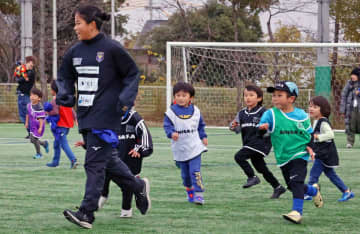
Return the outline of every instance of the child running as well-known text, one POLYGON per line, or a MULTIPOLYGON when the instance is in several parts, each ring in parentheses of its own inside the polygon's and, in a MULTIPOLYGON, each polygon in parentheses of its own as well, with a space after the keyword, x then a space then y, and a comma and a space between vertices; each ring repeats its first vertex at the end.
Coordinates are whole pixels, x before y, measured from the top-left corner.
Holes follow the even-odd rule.
POLYGON ((49 146, 48 141, 42 141, 40 140, 44 133, 45 127, 45 112, 41 103, 42 93, 38 88, 32 88, 30 92, 30 102, 27 106, 27 113, 26 117, 25 126, 27 129, 30 125, 30 140, 34 145, 37 153, 32 158, 37 159, 43 158, 40 150, 40 145, 43 146, 47 154, 49 151, 49 146))
POLYGON ((54 154, 52 162, 45 164, 49 167, 57 167, 59 164, 61 152, 62 148, 70 161, 70 169, 75 169, 78 165, 77 160, 68 143, 67 136, 69 132, 69 129, 73 127, 76 120, 76 115, 72 107, 58 106, 56 103, 56 96, 58 89, 55 81, 52 81, 51 86, 51 93, 53 98, 50 104, 45 103, 49 105, 44 105, 47 112, 48 110, 48 115, 47 120, 51 122, 51 130, 54 136, 54 154))
MULTIPOLYGON (((132 108, 127 116, 122 117, 122 121, 120 127, 118 131, 118 135, 119 143, 117 147, 114 151, 129 168, 130 170, 135 176, 140 177, 140 174, 142 166, 142 162, 143 158, 151 155, 153 151, 152 137, 145 123, 143 118, 132 108)), ((132 217, 132 210, 131 206, 133 194, 134 193, 123 188, 122 189, 122 208, 120 218, 128 218, 132 217)), ((108 200, 111 177, 109 173, 105 173, 105 181, 101 197, 100 196, 99 202, 98 209, 101 209, 108 200)))
POLYGON ((293 193, 293 204, 292 211, 287 214, 282 214, 285 219, 297 224, 301 223, 302 219, 303 210, 304 194, 313 196, 313 200, 316 207, 323 207, 323 201, 320 192, 319 184, 309 185, 304 184, 307 171, 307 161, 309 158, 309 153, 313 159, 314 155, 312 148, 312 132, 313 132, 308 114, 303 110, 293 106, 298 94, 298 89, 295 83, 287 81, 276 83, 275 87, 268 87, 266 91, 273 93, 272 100, 274 107, 266 111, 261 118, 259 125, 260 134, 265 134, 267 129, 270 132, 271 140, 274 150, 276 161, 281 170, 289 190, 293 193))
POLYGON ((251 166, 246 160, 250 159, 257 172, 262 174, 265 179, 274 189, 272 196, 269 198, 275 199, 279 198, 281 194, 285 193, 286 189, 281 185, 268 168, 264 159, 269 153, 272 147, 270 137, 261 137, 255 133, 257 133, 257 125, 259 122, 262 115, 266 110, 262 105, 263 101, 263 93, 261 89, 254 85, 249 85, 245 87, 243 95, 244 97, 244 101, 247 107, 238 112, 235 119, 231 122, 230 130, 235 131, 237 134, 241 132, 243 145, 242 149, 235 154, 235 160, 242 169, 248 178, 247 183, 243 185, 243 188, 250 188, 250 187, 260 183, 260 179, 255 174, 251 166))
MULTIPOLYGON (((324 172, 325 174, 336 187, 343 193, 342 197, 337 201, 342 202, 347 201, 354 197, 354 193, 347 187, 341 179, 336 173, 334 168, 336 168, 339 164, 339 160, 337 151, 336 146, 334 142, 334 134, 331 127, 330 123, 328 119, 331 112, 331 108, 329 103, 325 97, 318 96, 311 99, 309 106, 309 114, 314 120, 313 126, 314 130, 314 144, 315 160, 312 168, 310 172, 310 176, 308 184, 311 185, 318 183, 320 175, 324 172)), ((311 200, 311 197, 305 197, 306 200, 311 200)))
POLYGON ((205 131, 205 124, 199 109, 191 103, 195 95, 195 91, 192 85, 184 82, 177 82, 173 88, 174 103, 170 107, 165 113, 164 122, 164 129, 167 137, 171 139, 173 155, 174 159, 181 170, 181 176, 188 195, 188 201, 200 205, 204 205, 204 199, 203 195, 204 189, 201 173, 201 154, 207 151, 208 140, 205 131))

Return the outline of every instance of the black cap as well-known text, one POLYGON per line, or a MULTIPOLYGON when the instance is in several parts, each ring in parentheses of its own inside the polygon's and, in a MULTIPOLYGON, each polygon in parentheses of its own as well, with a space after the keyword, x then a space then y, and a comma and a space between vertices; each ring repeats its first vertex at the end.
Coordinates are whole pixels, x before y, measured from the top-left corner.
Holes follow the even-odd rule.
POLYGON ((269 87, 267 88, 267 92, 272 93, 276 90, 279 90, 288 92, 291 96, 295 96, 297 97, 299 92, 298 89, 298 88, 294 82, 288 81, 283 81, 276 83, 274 87, 269 87))
POLYGON ((355 75, 359 78, 357 79, 360 79, 360 69, 358 68, 354 68, 350 74, 351 75, 355 75))

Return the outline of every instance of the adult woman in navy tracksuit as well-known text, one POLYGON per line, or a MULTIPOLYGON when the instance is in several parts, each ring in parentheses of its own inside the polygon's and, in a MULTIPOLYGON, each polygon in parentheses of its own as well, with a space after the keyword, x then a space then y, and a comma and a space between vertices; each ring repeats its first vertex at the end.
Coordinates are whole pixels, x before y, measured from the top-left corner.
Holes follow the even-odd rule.
POLYGON ((77 99, 77 114, 79 126, 79 130, 83 137, 86 146, 85 169, 87 177, 85 194, 81 205, 78 211, 65 210, 64 215, 69 221, 85 228, 91 228, 94 220, 94 213, 98 208, 98 201, 104 184, 105 170, 113 175, 114 181, 120 186, 134 192, 137 206, 143 215, 150 209, 149 184, 147 179, 135 178, 125 164, 117 157, 112 156, 112 147, 116 146, 118 140, 115 133, 116 127, 121 125, 121 116, 126 115, 134 103, 138 90, 139 72, 135 63, 118 42, 110 39, 100 31, 102 21, 108 21, 111 17, 95 6, 82 6, 75 11, 75 29, 79 42, 69 49, 64 56, 62 64, 58 73, 57 85, 59 90, 56 99, 57 105, 73 107, 77 99), (77 83, 77 98, 75 96, 75 83, 77 83))

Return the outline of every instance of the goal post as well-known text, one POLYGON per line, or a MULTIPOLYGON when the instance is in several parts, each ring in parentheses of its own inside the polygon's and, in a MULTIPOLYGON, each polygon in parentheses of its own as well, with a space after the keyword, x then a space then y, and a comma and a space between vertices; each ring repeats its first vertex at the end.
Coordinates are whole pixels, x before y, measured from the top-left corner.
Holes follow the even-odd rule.
POLYGON ((344 129, 344 122, 339 112, 341 92, 346 83, 350 78, 350 73, 352 69, 360 66, 360 43, 230 43, 208 42, 167 42, 166 106, 170 106, 172 99, 172 86, 179 81, 185 81, 191 83, 196 91, 194 102, 199 106, 208 125, 226 126, 240 109, 244 107, 242 93, 246 84, 254 83, 264 89, 264 106, 271 107, 271 96, 265 92, 267 86, 272 85, 277 81, 284 80, 294 81, 299 86, 300 94, 296 101, 296 107, 307 109, 309 98, 319 95, 326 97, 332 105, 331 121, 335 128, 344 129), (328 51, 328 64, 318 64, 318 53, 319 49, 328 51))

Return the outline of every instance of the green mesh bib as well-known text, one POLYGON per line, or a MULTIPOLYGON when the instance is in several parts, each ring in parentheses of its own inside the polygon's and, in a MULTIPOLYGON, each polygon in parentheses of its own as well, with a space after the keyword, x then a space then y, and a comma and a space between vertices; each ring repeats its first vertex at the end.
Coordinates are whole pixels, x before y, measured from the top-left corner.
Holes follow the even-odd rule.
POLYGON ((307 131, 308 128, 311 127, 311 122, 309 118, 302 120, 298 120, 292 119, 288 117, 279 109, 274 107, 271 110, 273 113, 274 118, 273 123, 273 131, 271 134, 271 139, 274 150, 276 160, 279 167, 294 159, 301 158, 307 154, 306 147, 309 142, 310 142, 311 136, 307 131))

